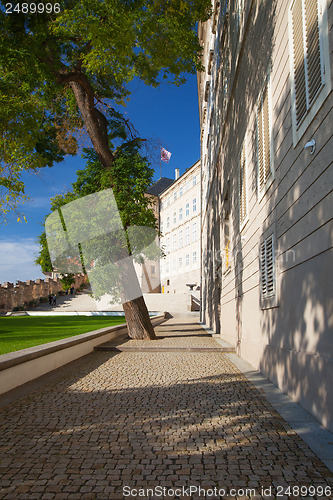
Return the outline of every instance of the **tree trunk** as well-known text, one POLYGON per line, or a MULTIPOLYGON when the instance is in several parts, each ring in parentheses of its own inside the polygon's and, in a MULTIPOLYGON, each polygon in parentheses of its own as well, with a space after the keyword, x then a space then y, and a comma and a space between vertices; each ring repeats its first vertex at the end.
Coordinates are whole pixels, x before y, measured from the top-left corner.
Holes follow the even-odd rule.
MULTIPOLYGON (((72 89, 82 116, 85 126, 94 148, 103 166, 110 171, 114 158, 108 144, 107 121, 105 116, 94 106, 94 93, 88 80, 83 73, 77 72, 78 73, 59 75, 59 81, 62 83, 68 83, 72 89)), ((123 303, 123 307, 127 324, 129 336, 136 339, 157 339, 149 316, 148 310, 142 295, 137 294, 133 300, 129 300, 123 303)), ((136 283, 139 287, 136 272, 135 277, 136 283)), ((128 277, 133 274, 129 273, 128 277)))
POLYGON ((129 336, 134 339, 142 339, 151 340, 156 339, 156 337, 143 296, 142 296, 135 299, 125 303, 123 305, 125 316, 127 323, 129 336))

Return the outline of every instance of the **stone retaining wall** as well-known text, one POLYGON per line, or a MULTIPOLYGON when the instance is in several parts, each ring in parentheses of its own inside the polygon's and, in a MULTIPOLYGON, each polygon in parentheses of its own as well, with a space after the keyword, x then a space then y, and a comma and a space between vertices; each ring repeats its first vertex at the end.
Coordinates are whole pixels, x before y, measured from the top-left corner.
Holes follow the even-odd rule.
MULTIPOLYGON (((62 290, 62 284, 59 278, 47 278, 45 279, 29 280, 25 282, 19 281, 15 284, 7 282, 0 285, 0 312, 12 311, 14 308, 19 307, 28 308, 32 300, 40 301, 41 298, 46 297, 51 293, 57 293, 62 290)), ((87 281, 86 274, 75 275, 75 280, 74 287, 76 289, 87 281)))

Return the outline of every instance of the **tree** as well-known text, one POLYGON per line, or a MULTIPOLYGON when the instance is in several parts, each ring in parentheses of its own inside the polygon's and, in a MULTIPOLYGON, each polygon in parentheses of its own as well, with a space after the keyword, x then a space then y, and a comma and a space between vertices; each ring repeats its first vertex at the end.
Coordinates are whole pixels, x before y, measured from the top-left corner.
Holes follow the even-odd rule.
POLYGON ((75 282, 75 274, 73 273, 69 273, 67 274, 62 276, 60 281, 61 281, 63 289, 65 291, 70 289, 71 287, 75 282))
MULTIPOLYGON (((125 239, 123 230, 116 233, 117 246, 119 250, 115 251, 115 241, 110 241, 110 235, 106 236, 99 234, 97 240, 91 237, 87 250, 101 265, 97 266, 86 266, 90 279, 92 275, 94 297, 99 300, 105 293, 112 295, 114 299, 121 298, 122 287, 118 285, 116 279, 119 275, 119 267, 116 262, 111 262, 116 252, 122 253, 122 247, 126 247, 125 254, 138 255, 137 261, 143 257, 154 259, 160 256, 159 250, 155 245, 151 245, 152 236, 157 235, 157 223, 151 207, 153 199, 145 194, 153 179, 153 169, 149 167, 147 158, 141 155, 142 140, 138 138, 122 143, 114 152, 114 163, 112 180, 109 172, 102 167, 94 150, 85 148, 83 156, 87 161, 86 168, 77 172, 77 181, 72 184, 74 190, 52 198, 51 203, 52 212, 79 198, 86 197, 99 191, 103 192, 112 186, 117 204, 117 210, 116 219, 120 215, 121 227, 127 230, 125 239), (141 227, 151 228, 153 232, 138 230, 131 238, 131 231, 141 227), (106 277, 104 265, 108 265, 108 272, 106 277), (109 251, 113 247, 113 254, 109 251)), ((43 271, 53 269, 44 230, 39 239, 40 245, 40 253, 35 262, 42 266, 43 271)), ((91 220, 86 223, 81 213, 74 213, 74 219, 81 221, 77 224, 78 232, 78 238, 91 231, 91 220)), ((139 315, 130 325, 129 330, 130 336, 136 338, 141 335, 141 329, 137 330, 143 320, 139 315)), ((60 269, 66 266, 69 257, 71 262, 80 260, 73 254, 69 252, 60 264, 60 269)), ((126 301, 124 307, 127 317, 132 311, 126 301)), ((145 310, 145 304, 140 303, 140 311, 145 310)), ((134 269, 130 270, 126 266, 126 272, 134 273, 134 269)), ((153 330, 150 337, 154 337, 153 330)), ((81 261, 84 261, 81 253, 81 261)), ((145 325, 146 330, 150 326, 145 325)))
MULTIPOLYGON (((194 72, 201 67, 200 59, 201 49, 196 33, 196 23, 207 19, 210 14, 210 0, 65 0, 59 4, 53 4, 52 12, 32 13, 31 4, 24 11, 4 14, 6 1, 0 0, 1 5, 0 28, 2 35, 0 42, 0 75, 3 100, 10 97, 12 89, 18 89, 22 94, 21 106, 27 111, 23 121, 23 128, 29 131, 34 140, 26 141, 26 150, 35 158, 40 133, 44 141, 56 131, 56 144, 75 144, 75 132, 84 126, 102 166, 109 171, 113 183, 114 155, 109 146, 108 137, 108 117, 114 103, 121 103, 129 94, 127 84, 136 76, 147 84, 157 86, 163 80, 181 84, 184 80, 184 72, 194 72), (29 119, 37 121, 38 127, 30 128, 29 119)), ((20 122, 20 113, 9 99, 5 112, 7 125, 20 122)), ((128 322, 140 314, 141 302, 129 304, 134 316, 128 322)), ((148 334, 142 329, 142 338, 148 334)), ((23 158, 19 165, 26 165, 23 158)))

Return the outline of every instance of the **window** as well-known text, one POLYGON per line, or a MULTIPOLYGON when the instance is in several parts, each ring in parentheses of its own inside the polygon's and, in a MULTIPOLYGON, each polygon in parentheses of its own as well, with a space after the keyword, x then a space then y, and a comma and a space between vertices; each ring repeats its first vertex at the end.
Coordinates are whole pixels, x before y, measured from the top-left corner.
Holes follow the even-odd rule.
POLYGON ((257 116, 257 152, 258 176, 259 196, 262 196, 268 187, 270 182, 273 180, 273 165, 272 142, 270 102, 270 82, 268 77, 262 90, 259 100, 257 116))
POLYGON ((193 178, 192 183, 194 187, 196 184, 196 176, 193 176, 193 178))
POLYGON ((196 198, 194 198, 193 201, 193 212, 196 212, 197 206, 196 202, 196 198))
POLYGON ((176 225, 177 221, 177 216, 176 212, 173 212, 173 224, 176 225))
POLYGON ((293 141, 295 146, 318 111, 331 89, 330 63, 329 59, 327 13, 327 0, 293 0, 290 7, 289 16, 290 66, 293 133, 293 141))
POLYGON ((179 193, 180 198, 183 194, 183 188, 181 185, 179 192, 179 193))
POLYGON ((180 231, 179 234, 179 247, 180 249, 183 245, 182 231, 180 231))
POLYGON ((179 257, 179 268, 183 268, 182 267, 183 262, 182 257, 179 257))
POLYGON ((167 221, 166 225, 167 229, 170 227, 170 217, 167 217, 167 221))
POLYGON ((183 216, 183 210, 181 207, 179 210, 179 220, 182 220, 183 216))
POLYGON ((186 191, 188 191, 190 187, 189 186, 190 184, 189 179, 186 183, 186 191))
POLYGON ((163 232, 163 221, 161 221, 160 226, 160 231, 163 232))
POLYGON ((189 254, 186 254, 185 259, 185 266, 188 266, 190 262, 190 258, 189 254))
POLYGON ((197 239, 197 234, 196 223, 193 223, 192 228, 192 241, 196 241, 197 239))
POLYGON ((192 255, 192 262, 195 263, 196 263, 197 259, 197 253, 195 250, 192 255))
POLYGON ((190 242, 190 228, 188 225, 185 229, 185 245, 188 245, 190 242))
POLYGON ((151 265, 151 275, 155 275, 155 266, 151 265))
POLYGON ((266 299, 271 297, 275 295, 275 275, 274 252, 274 245, 273 234, 266 239, 262 243, 260 248, 261 276, 261 287, 262 299, 266 299))
POLYGON ((173 271, 176 271, 177 267, 177 260, 175 259, 173 259, 173 271))
POLYGON ((174 201, 178 200, 177 199, 177 192, 174 192, 174 201))
POLYGON ((189 206, 189 202, 187 202, 186 205, 186 212, 185 210, 186 217, 189 216, 190 211, 189 206))
POLYGON ((247 181, 246 174, 247 174, 246 165, 246 156, 245 139, 243 145, 241 152, 240 158, 239 175, 239 200, 240 224, 241 229, 247 219, 248 213, 247 181))
POLYGON ((170 238, 167 238, 166 241, 166 252, 167 254, 170 253, 170 238))
POLYGON ((177 248, 177 238, 175 233, 173 236, 173 250, 176 250, 177 248))

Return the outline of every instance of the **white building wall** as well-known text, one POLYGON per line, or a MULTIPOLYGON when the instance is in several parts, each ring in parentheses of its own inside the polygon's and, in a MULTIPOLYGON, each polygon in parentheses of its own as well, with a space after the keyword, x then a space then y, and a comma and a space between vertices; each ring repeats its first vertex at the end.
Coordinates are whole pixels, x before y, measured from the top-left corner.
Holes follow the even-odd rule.
POLYGON ((213 8, 217 7, 217 30, 213 18, 199 28, 199 35, 204 47, 203 63, 206 71, 198 75, 201 127, 202 189, 202 320, 217 331, 217 322, 223 337, 237 347, 238 353, 263 372, 285 392, 332 430, 333 424, 332 360, 333 356, 332 327, 333 295, 331 274, 332 250, 332 158, 333 82, 327 80, 332 75, 333 21, 333 3, 326 0, 313 0, 318 6, 320 35, 330 48, 329 58, 322 47, 325 83, 320 90, 301 128, 295 131, 293 120, 293 101, 291 91, 290 10, 292 1, 266 0, 244 2, 242 11, 238 0, 213 2, 213 8), (262 91, 269 74, 269 111, 271 154, 273 161, 273 174, 262 192, 259 184, 257 127, 262 91), (274 272, 275 290, 272 297, 263 298, 261 244, 273 234, 274 240, 274 272), (240 160, 244 142, 245 146, 248 215, 245 221, 240 222, 240 160), (313 138, 317 143, 314 152, 303 147, 313 138), (226 223, 229 237, 228 254, 229 265, 226 266, 226 223), (303 126, 304 132, 297 143, 294 137, 301 134, 303 126), (227 4, 228 15, 222 14, 227 4))
POLYGON ((161 244, 166 255, 160 262, 161 283, 162 293, 183 293, 189 290, 185 283, 192 283, 199 287, 200 281, 200 214, 201 210, 200 203, 200 161, 198 161, 168 188, 160 196, 160 229, 162 233, 161 244))

